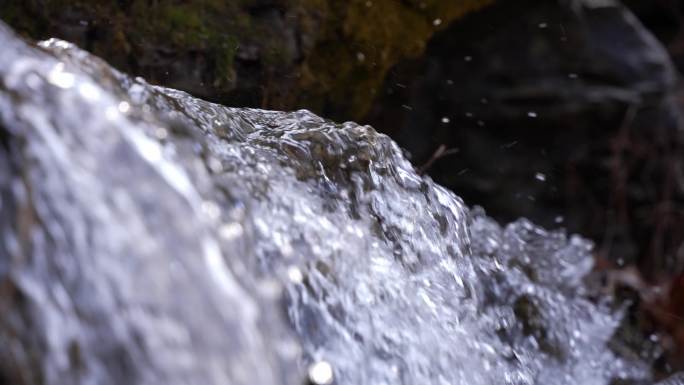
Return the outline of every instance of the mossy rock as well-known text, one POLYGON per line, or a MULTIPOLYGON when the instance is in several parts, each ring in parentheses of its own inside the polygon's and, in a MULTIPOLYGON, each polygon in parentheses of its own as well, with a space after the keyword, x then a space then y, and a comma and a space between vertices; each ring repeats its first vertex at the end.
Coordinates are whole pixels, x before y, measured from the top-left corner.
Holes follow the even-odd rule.
POLYGON ((105 59, 123 71, 142 76, 152 82, 185 90, 195 95, 225 104, 280 109, 307 108, 336 119, 360 119, 368 109, 388 70, 401 59, 421 53, 432 34, 466 13, 494 0, 404 0, 284 0, 280 1, 240 0, 145 1, 139 0, 36 0, 30 1, 11 1, 0 9, 0 18, 24 35, 36 39, 57 37, 69 40, 105 59))

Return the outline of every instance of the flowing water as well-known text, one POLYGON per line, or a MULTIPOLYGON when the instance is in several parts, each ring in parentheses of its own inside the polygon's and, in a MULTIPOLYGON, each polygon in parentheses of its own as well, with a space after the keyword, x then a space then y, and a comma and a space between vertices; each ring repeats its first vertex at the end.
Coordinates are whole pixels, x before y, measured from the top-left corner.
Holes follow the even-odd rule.
POLYGON ((418 174, 390 138, 355 123, 336 124, 302 110, 290 113, 223 107, 119 73, 99 59, 61 40, 48 40, 35 46, 24 42, 0 24, 0 326, 0 383, 20 384, 301 384, 305 382, 368 385, 397 384, 608 384, 614 379, 649 380, 645 364, 620 358, 606 346, 622 316, 606 297, 597 296, 585 282, 593 263, 589 241, 557 231, 546 231, 523 219, 502 227, 478 209, 469 209, 457 196, 418 174))

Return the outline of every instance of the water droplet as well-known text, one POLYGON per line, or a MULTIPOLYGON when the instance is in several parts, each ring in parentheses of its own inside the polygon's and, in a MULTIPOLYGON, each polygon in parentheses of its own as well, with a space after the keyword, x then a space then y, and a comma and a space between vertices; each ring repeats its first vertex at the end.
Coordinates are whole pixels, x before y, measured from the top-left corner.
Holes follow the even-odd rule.
POLYGON ((514 147, 516 144, 517 146, 518 141, 513 141, 508 143, 507 143, 501 146, 502 149, 508 149, 514 147))
POLYGON ((202 203, 202 211, 212 220, 218 219, 221 213, 220 207, 214 202, 212 201, 206 201, 202 203))
POLYGON ((168 132, 166 129, 162 127, 157 127, 154 133, 154 134, 159 140, 163 140, 167 138, 168 136, 168 132))
POLYGON ((120 102, 118 106, 118 110, 123 114, 126 114, 130 109, 130 104, 127 102, 123 101, 121 102, 120 102))
POLYGON ((301 271, 298 267, 294 266, 290 266, 287 270, 287 274, 288 278, 292 283, 299 284, 303 282, 304 277, 301 271))
POLYGON ((90 83, 83 83, 85 84, 81 84, 78 88, 80 94, 85 98, 89 100, 93 100, 93 101, 98 99, 100 95, 100 91, 97 87, 90 83))
POLYGON ((66 89, 70 88, 74 85, 76 80, 75 75, 64 71, 64 63, 58 63, 50 72, 48 76, 48 81, 57 87, 66 89))
POLYGON ((333 379, 333 371, 332 367, 328 362, 324 361, 318 361, 310 366, 308 371, 308 375, 310 380, 313 384, 320 385, 327 385, 332 383, 333 379))
POLYGON ((219 234, 222 238, 227 240, 231 240, 235 239, 239 237, 243 234, 243 230, 242 225, 236 222, 228 223, 222 225, 219 229, 219 234))

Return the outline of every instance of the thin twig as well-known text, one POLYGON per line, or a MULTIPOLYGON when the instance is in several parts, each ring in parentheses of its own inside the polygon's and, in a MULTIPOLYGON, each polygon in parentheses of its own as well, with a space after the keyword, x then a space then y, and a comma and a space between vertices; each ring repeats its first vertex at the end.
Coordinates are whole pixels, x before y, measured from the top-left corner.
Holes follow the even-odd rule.
POLYGON ((456 148, 447 149, 446 145, 441 144, 435 151, 432 155, 424 164, 417 168, 417 173, 420 175, 424 175, 427 170, 439 159, 452 154, 458 153, 460 149, 456 148))

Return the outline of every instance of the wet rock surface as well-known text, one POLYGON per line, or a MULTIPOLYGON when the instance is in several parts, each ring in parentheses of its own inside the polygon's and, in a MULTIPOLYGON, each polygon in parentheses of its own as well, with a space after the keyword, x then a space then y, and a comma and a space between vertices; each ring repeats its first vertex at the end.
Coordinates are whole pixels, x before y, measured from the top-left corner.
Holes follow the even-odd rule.
POLYGON ((336 384, 425 383, 476 384, 607 384, 613 381, 649 381, 648 360, 619 357, 607 345, 622 314, 586 282, 593 263, 590 242, 560 231, 546 231, 523 219, 502 227, 479 210, 470 210, 452 193, 416 173, 394 141, 366 126, 333 123, 305 111, 288 113, 223 107, 123 75, 84 51, 56 39, 29 46, 0 24, 0 42, 4 48, 0 72, 0 379, 11 384, 188 384, 301 384, 310 363, 310 381, 336 384))

